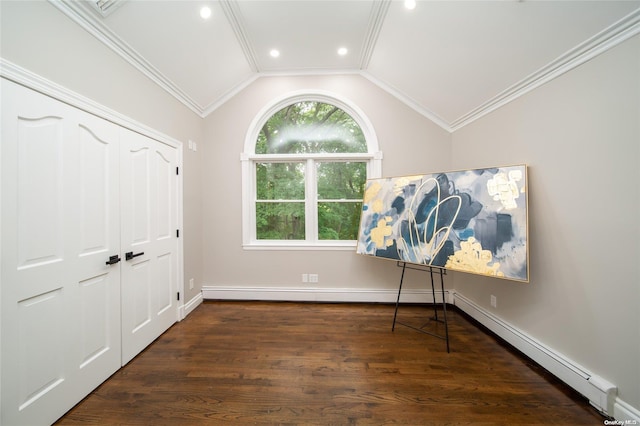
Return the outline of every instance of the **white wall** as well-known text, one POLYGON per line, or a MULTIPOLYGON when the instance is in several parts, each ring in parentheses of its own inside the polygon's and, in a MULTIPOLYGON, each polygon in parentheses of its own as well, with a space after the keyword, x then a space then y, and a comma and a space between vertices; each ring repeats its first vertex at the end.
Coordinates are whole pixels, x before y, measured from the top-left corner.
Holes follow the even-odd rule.
MULTIPOLYGON (((205 119, 206 143, 202 165, 203 175, 203 279, 205 286, 256 287, 267 289, 301 287, 301 273, 319 273, 319 283, 313 287, 328 288, 388 289, 396 292, 401 271, 394 264, 358 255, 354 251, 288 251, 242 250, 241 167, 240 159, 249 125, 265 105, 287 93, 305 89, 326 91, 339 94, 359 106, 371 122, 377 135, 380 149, 384 154, 383 175, 408 174, 440 169, 450 163, 450 134, 435 125, 365 79, 356 75, 336 75, 320 77, 261 77, 205 119)), ((416 281, 423 286, 424 277, 408 277, 407 282, 416 281)))
POLYGON ((531 283, 524 284, 453 273, 453 288, 502 319, 617 386, 619 398, 638 409, 640 405, 640 226, 640 55, 640 37, 636 36, 613 49, 453 134, 452 165, 454 169, 522 163, 529 164, 530 242, 531 283), (497 296, 497 310, 490 307, 490 294, 497 296))
MULTIPOLYGON (((202 141, 202 119, 151 81, 65 16, 47 1, 0 1, 0 56, 9 61, 145 125, 182 142, 185 146, 188 140, 202 141)), ((198 153, 185 148, 183 152, 184 190, 184 257, 186 300, 190 300, 199 292, 201 280, 201 251, 200 162, 198 153), (188 279, 194 277, 197 284, 193 290, 188 291, 188 279)))

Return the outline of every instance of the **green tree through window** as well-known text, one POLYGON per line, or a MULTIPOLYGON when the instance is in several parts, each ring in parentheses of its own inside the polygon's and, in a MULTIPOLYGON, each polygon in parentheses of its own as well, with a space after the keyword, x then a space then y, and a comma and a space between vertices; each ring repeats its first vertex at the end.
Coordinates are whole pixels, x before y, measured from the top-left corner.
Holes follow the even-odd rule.
POLYGON ((352 159, 346 154, 367 153, 367 142, 360 126, 346 111, 332 104, 314 101, 301 101, 289 105, 279 110, 266 121, 259 132, 255 147, 255 220, 257 240, 355 240, 357 237, 364 185, 367 177, 367 160, 352 159))
POLYGON ((363 191, 366 179, 366 164, 362 162, 333 162, 329 163, 321 162, 317 164, 317 186, 318 200, 317 204, 318 218, 318 239, 323 240, 357 240, 362 205, 363 191))
POLYGON ((312 101, 293 103, 275 113, 264 125, 259 133, 255 154, 332 153, 367 153, 367 144, 361 128, 348 113, 334 105, 312 101))

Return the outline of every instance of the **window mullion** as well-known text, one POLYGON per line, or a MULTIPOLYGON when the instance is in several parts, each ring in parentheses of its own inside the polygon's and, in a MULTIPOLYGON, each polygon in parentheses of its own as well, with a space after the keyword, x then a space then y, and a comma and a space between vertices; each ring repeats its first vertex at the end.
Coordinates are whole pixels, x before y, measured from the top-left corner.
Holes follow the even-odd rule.
MULTIPOLYGON (((249 240, 253 242, 257 241, 257 229, 256 225, 257 221, 256 217, 257 199, 257 183, 256 181, 257 177, 256 168, 257 162, 245 160, 243 163, 243 175, 250 174, 251 177, 244 183, 246 187, 244 195, 245 201, 250 207, 248 212, 243 212, 243 218, 245 222, 245 226, 248 226, 250 230, 249 240)), ((248 242, 244 236, 245 243, 248 242)))
POLYGON ((317 195, 317 175, 315 161, 309 157, 306 164, 306 183, 305 206, 306 240, 314 243, 318 241, 317 195))

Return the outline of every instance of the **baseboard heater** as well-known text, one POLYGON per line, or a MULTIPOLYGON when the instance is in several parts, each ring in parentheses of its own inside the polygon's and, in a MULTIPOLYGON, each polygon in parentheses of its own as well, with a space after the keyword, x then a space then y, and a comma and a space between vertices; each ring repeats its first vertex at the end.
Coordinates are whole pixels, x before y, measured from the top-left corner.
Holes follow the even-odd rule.
POLYGON ((523 332, 512 326, 460 294, 453 291, 451 297, 454 305, 512 346, 534 361, 575 390, 588 399, 590 404, 606 416, 612 416, 614 403, 617 395, 617 387, 611 383, 587 370, 523 332))

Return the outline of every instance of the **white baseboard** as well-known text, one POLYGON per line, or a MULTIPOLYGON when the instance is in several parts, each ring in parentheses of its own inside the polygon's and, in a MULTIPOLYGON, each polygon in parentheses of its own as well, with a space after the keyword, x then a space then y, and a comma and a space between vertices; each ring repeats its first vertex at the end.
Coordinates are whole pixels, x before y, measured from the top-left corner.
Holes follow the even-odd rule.
POLYGON ((197 293, 193 298, 182 305, 180 309, 180 320, 182 320, 204 301, 202 293, 197 293))
MULTIPOLYGON (((260 287, 234 287, 205 285, 201 288, 204 299, 230 300, 292 301, 319 302, 386 303, 395 303, 397 298, 397 290, 379 289, 333 288, 328 288, 260 287)), ((433 303, 433 295, 431 291, 420 289, 407 289, 402 291, 400 303, 433 303)), ((442 291, 435 291, 436 302, 442 303, 442 291)), ((450 303, 449 291, 445 289, 446 302, 450 303)))
POLYGON ((616 398, 613 407, 613 413, 612 417, 619 421, 623 421, 628 425, 640 425, 640 410, 630 405, 619 398, 616 398))

